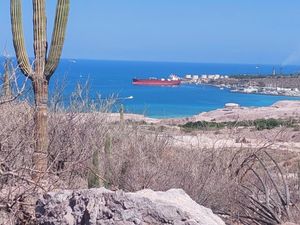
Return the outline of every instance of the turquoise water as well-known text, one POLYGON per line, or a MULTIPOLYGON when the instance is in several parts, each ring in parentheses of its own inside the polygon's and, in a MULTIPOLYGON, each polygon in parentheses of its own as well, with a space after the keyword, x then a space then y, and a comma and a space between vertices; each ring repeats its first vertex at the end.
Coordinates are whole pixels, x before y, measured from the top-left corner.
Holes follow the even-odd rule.
MULTIPOLYGON (((216 87, 197 85, 182 85, 178 87, 136 86, 132 85, 131 81, 133 77, 146 78, 153 76, 158 77, 165 77, 172 73, 182 76, 186 74, 201 74, 208 73, 213 74, 217 73, 230 75, 239 74, 270 74, 273 69, 273 65, 245 65, 223 64, 205 64, 185 63, 141 62, 113 61, 74 60, 62 60, 60 65, 52 80, 53 86, 53 80, 58 80, 62 77, 65 77, 66 86, 65 97, 73 90, 77 82, 85 82, 88 78, 90 81, 91 94, 100 93, 103 98, 115 95, 119 98, 115 111, 120 104, 124 104, 126 112, 142 114, 154 118, 177 117, 184 117, 193 115, 223 107, 225 103, 232 102, 240 104, 242 106, 268 106, 279 100, 294 99, 300 99, 300 98, 291 97, 233 93, 226 89, 222 90, 216 87), (133 96, 133 99, 123 99, 129 96, 133 96)), ((274 65, 277 70, 287 74, 300 71, 300 66, 290 66, 282 67, 274 65)))
MULTIPOLYGON (((280 71, 285 74, 295 73, 300 71, 300 66, 287 66, 283 67, 274 65, 249 65, 227 64, 177 63, 153 62, 108 61, 78 60, 70 60, 64 59, 60 64, 50 83, 50 94, 53 93, 53 88, 56 81, 65 85, 64 98, 67 105, 70 94, 76 86, 77 82, 84 83, 88 78, 90 82, 90 92, 93 98, 97 93, 101 94, 102 98, 106 98, 113 95, 118 96, 118 100, 113 110, 118 111, 120 104, 124 104, 126 112, 142 114, 154 118, 177 117, 183 117, 195 115, 205 111, 208 111, 223 107, 225 103, 232 102, 240 104, 242 106, 268 106, 279 100, 294 99, 300 100, 300 98, 291 97, 233 93, 226 89, 221 90, 215 87, 198 85, 181 85, 177 87, 135 86, 131 84, 132 78, 165 77, 172 73, 182 76, 186 74, 224 74, 228 75, 245 74, 271 74, 274 66, 277 72, 280 71), (124 99, 132 95, 134 99, 124 99)), ((1 64, 4 60, 0 58, 1 64)))

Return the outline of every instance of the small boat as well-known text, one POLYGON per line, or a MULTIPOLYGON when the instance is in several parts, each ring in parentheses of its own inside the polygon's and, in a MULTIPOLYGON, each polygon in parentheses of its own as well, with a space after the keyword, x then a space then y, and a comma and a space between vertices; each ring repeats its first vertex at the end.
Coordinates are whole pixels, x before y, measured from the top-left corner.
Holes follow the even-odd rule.
POLYGON ((177 76, 171 74, 170 79, 166 79, 162 78, 160 79, 152 77, 147 79, 141 79, 135 78, 132 80, 132 84, 136 85, 140 85, 163 86, 171 86, 180 85, 181 81, 177 76))

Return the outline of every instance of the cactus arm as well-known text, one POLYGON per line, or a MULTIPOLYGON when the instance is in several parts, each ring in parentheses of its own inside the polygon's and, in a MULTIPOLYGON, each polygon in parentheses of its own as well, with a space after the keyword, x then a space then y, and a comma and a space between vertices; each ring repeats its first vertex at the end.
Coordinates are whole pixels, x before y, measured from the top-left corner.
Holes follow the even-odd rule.
POLYGON ((11 18, 12 30, 13 42, 18 62, 20 68, 23 74, 31 78, 32 74, 33 74, 31 66, 29 60, 25 45, 24 35, 22 21, 22 9, 21 0, 11 0, 10 2, 11 18))
POLYGON ((54 72, 58 65, 60 57, 62 52, 65 36, 67 24, 70 5, 70 0, 58 0, 57 4, 55 20, 50 50, 48 58, 46 63, 45 74, 49 80, 51 76, 54 72))
POLYGON ((44 78, 45 65, 45 61, 47 48, 46 25, 46 23, 45 0, 33 0, 33 12, 34 44, 34 52, 35 56, 34 67, 34 75, 35 77, 44 78))

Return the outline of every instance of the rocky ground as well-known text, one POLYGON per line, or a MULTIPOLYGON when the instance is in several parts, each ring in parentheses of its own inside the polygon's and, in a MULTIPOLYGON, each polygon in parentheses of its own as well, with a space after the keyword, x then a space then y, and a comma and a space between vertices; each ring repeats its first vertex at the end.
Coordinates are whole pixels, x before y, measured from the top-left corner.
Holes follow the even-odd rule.
POLYGON ((179 225, 226 225, 218 216, 213 214, 211 210, 199 205, 195 202, 182 190, 173 189, 166 192, 155 192, 151 190, 144 190, 134 193, 126 193, 122 191, 113 192, 103 188, 97 189, 71 191, 62 191, 55 193, 46 194, 38 201, 36 210, 37 218, 37 223, 43 225, 49 224, 56 225, 74 225, 78 224, 87 225, 87 224, 94 225, 160 225, 168 224, 179 225))
MULTIPOLYGON (((151 119, 141 115, 125 114, 124 118, 127 128, 132 128, 142 130, 144 137, 150 134, 166 135, 172 143, 175 152, 180 149, 184 151, 191 149, 197 150, 206 149, 211 150, 216 149, 221 151, 247 149, 259 149, 264 148, 271 151, 274 158, 284 169, 289 175, 293 175, 297 164, 300 158, 300 136, 299 127, 278 127, 271 129, 258 130, 253 127, 244 127, 238 126, 230 128, 226 127, 218 129, 197 129, 187 130, 179 126, 188 122, 205 121, 213 121, 218 122, 252 120, 266 118, 286 119, 295 118, 300 119, 300 101, 280 101, 269 107, 251 108, 226 108, 202 113, 193 117, 180 119, 151 119)), ((38 224, 126 224, 130 225, 137 224, 173 224, 185 225, 204 224, 211 225, 225 224, 209 210, 197 204, 182 191, 156 192, 148 190, 133 193, 115 192, 102 189, 94 190, 80 190, 70 191, 64 190, 53 193, 46 194, 39 200, 37 210, 38 224)), ((109 116, 108 127, 119 126, 120 113, 104 114, 105 119, 109 116)), ((85 121, 89 114, 80 114, 84 117, 79 119, 81 124, 85 121)), ((92 124, 99 119, 103 118, 103 114, 97 114, 92 124)), ((4 217, 0 212, 0 223, 4 217)), ((146 148, 142 145, 141 149, 146 148)))

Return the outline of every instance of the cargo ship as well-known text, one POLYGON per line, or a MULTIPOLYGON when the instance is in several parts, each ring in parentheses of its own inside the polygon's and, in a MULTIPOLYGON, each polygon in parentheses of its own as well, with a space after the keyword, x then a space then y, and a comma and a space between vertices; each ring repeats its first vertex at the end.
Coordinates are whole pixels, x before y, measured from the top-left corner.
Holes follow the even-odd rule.
POLYGON ((141 79, 135 78, 133 79, 132 84, 137 85, 143 85, 160 86, 173 86, 180 85, 181 81, 176 75, 171 75, 169 79, 160 78, 162 79, 155 78, 141 79))

